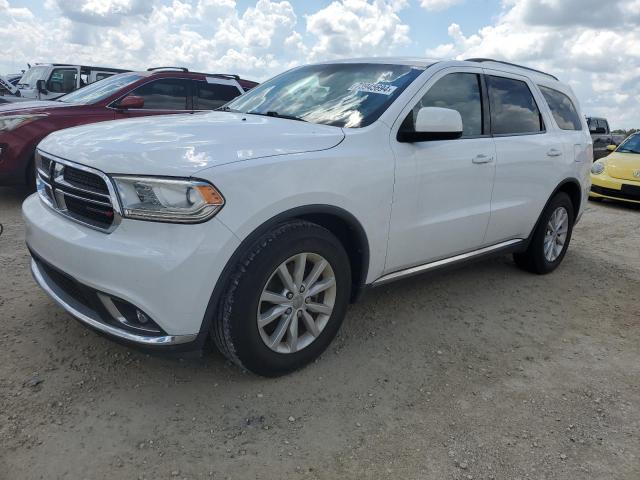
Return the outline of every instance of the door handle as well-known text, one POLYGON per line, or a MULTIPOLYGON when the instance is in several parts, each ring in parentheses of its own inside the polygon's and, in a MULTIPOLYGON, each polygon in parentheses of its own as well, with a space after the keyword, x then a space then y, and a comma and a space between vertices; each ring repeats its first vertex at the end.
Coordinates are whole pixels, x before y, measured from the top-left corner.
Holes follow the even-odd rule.
POLYGON ((547 152, 547 156, 552 157, 558 157, 562 155, 562 153, 560 150, 553 148, 547 152))
POLYGON ((483 164, 490 163, 493 161, 493 157, 491 156, 486 155, 482 154, 480 154, 473 158, 472 162, 475 164, 483 164))

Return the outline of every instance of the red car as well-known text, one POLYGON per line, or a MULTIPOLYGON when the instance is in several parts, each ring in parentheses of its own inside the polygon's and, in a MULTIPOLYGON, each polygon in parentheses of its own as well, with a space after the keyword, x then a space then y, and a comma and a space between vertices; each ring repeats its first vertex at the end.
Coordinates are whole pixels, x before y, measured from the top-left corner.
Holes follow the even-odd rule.
POLYGON ((215 109, 257 85, 256 82, 241 79, 234 75, 212 74, 190 72, 186 69, 160 68, 147 71, 122 73, 94 83, 52 101, 38 101, 0 104, 0 186, 25 184, 35 187, 33 159, 36 146, 46 136, 55 131, 75 126, 103 121, 162 114, 183 113, 215 109))

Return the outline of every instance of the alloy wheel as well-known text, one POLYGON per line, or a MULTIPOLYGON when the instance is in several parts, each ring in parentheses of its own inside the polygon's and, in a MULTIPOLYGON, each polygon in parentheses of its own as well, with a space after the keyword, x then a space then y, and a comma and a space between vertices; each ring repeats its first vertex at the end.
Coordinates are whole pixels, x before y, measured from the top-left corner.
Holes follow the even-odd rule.
POLYGON ((268 348, 279 353, 295 353, 307 347, 317 339, 329 321, 334 308, 337 288, 335 274, 329 262, 319 254, 304 252, 291 257, 279 265, 271 275, 263 289, 258 305, 257 324, 262 340, 268 348))
POLYGON ((569 216, 565 207, 558 207, 552 214, 549 219, 546 230, 544 240, 544 254, 547 261, 552 262, 556 261, 563 251, 567 238, 569 227, 569 216))

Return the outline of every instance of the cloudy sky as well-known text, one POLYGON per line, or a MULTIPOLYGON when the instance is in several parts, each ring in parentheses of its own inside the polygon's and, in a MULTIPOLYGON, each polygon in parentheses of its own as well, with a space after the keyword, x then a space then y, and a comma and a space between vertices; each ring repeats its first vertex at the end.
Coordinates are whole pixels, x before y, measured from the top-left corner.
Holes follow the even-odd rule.
POLYGON ((640 0, 288 0, 0 0, 0 73, 19 71, 28 62, 74 62, 135 69, 151 66, 178 65, 211 72, 238 73, 250 79, 263 80, 288 67, 311 61, 343 57, 396 55, 447 58, 489 57, 518 62, 548 70, 573 86, 587 114, 607 116, 615 128, 640 127, 640 0))

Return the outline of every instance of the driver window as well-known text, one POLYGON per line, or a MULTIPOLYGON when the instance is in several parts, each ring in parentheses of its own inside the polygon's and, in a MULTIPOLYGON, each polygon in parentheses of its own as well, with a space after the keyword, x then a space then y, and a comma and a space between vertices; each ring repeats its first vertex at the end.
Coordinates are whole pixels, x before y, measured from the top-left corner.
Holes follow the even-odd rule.
POLYGON ((75 90, 77 86, 77 78, 78 72, 76 69, 62 68, 57 68, 52 71, 47 84, 47 90, 54 93, 69 93, 75 90))
POLYGON ((453 73, 447 75, 436 82, 428 91, 413 109, 411 114, 407 118, 402 128, 414 129, 415 122, 419 109, 425 107, 437 107, 457 110, 461 115, 463 123, 463 137, 470 137, 483 135, 483 118, 480 79, 478 74, 468 73, 453 73))

